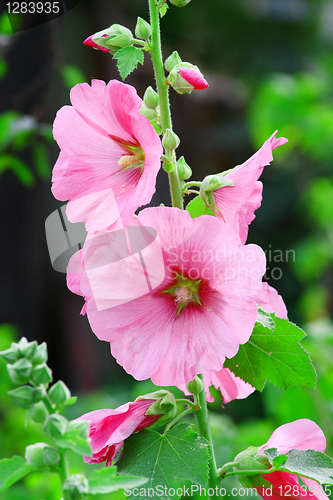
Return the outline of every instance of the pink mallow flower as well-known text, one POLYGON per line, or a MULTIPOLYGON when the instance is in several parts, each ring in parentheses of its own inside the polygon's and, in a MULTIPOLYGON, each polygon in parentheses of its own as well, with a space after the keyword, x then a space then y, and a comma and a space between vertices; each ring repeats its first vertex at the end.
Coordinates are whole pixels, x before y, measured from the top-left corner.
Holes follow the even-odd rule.
POLYGON ((184 67, 179 69, 178 74, 191 85, 192 85, 194 89, 198 90, 202 90, 208 87, 208 83, 200 72, 195 69, 191 68, 184 67))
POLYGON ((95 232, 109 227, 117 221, 125 223, 140 206, 149 203, 155 190, 156 177, 160 166, 160 157, 162 153, 161 141, 148 119, 139 113, 142 101, 133 87, 114 80, 108 83, 98 80, 92 80, 91 86, 85 83, 76 85, 70 92, 72 106, 64 106, 58 111, 54 124, 53 132, 61 151, 53 171, 52 182, 52 192, 56 198, 63 201, 69 200, 66 211, 68 219, 72 222, 84 222, 88 232, 95 232))
POLYGON ((76 420, 84 420, 90 422, 90 430, 89 435, 92 452, 92 457, 84 456, 83 458, 86 463, 93 464, 99 463, 106 461, 107 466, 111 465, 113 459, 122 447, 125 439, 135 432, 139 431, 150 426, 158 420, 162 415, 146 415, 147 411, 156 400, 140 400, 127 403, 115 409, 104 409, 92 411, 81 416, 76 420))
MULTIPOLYGON (((258 451, 258 455, 264 455, 264 451, 270 448, 276 448, 281 455, 293 449, 300 450, 314 450, 324 452, 326 447, 326 439, 320 427, 314 422, 308 419, 300 419, 293 422, 282 425, 275 430, 265 445, 261 446, 258 451)), ((273 488, 253 485, 260 495, 266 500, 272 499, 278 500, 291 498, 313 500, 319 499, 323 500, 328 498, 320 484, 315 480, 302 476, 301 479, 308 489, 308 492, 300 485, 298 475, 281 471, 277 471, 269 474, 261 474, 262 478, 269 482, 273 488)))
POLYGON ((148 247, 139 255, 116 261, 114 257, 107 259, 110 247, 93 239, 88 249, 84 248, 73 256, 68 269, 68 286, 73 292, 84 296, 86 300, 85 308, 91 327, 99 339, 110 342, 112 354, 128 373, 140 380, 150 378, 156 385, 179 385, 189 382, 196 374, 222 370, 225 357, 231 358, 237 353, 240 344, 247 342, 252 332, 257 316, 256 298, 262 289, 262 277, 265 271, 266 259, 261 248, 253 244, 241 246, 238 235, 226 224, 210 215, 192 219, 188 212, 176 208, 156 207, 142 210, 132 223, 155 231, 158 247, 148 247), (137 298, 121 303, 125 288, 129 286, 137 298), (145 288, 140 284, 144 273, 150 278, 150 286, 145 288), (146 265, 143 273, 142 260, 146 265))
MULTIPOLYGON (((212 194, 214 198, 214 203, 210 203, 215 215, 232 227, 240 236, 243 245, 246 241, 248 233, 248 227, 255 217, 254 212, 261 206, 263 185, 258 180, 262 173, 264 166, 268 165, 273 159, 272 152, 275 148, 289 141, 285 138, 275 138, 277 131, 271 136, 258 151, 244 163, 230 170, 215 177, 219 178, 223 184, 220 188, 213 189, 212 194)), ((207 203, 207 198, 211 193, 205 193, 204 188, 200 194, 207 203)))

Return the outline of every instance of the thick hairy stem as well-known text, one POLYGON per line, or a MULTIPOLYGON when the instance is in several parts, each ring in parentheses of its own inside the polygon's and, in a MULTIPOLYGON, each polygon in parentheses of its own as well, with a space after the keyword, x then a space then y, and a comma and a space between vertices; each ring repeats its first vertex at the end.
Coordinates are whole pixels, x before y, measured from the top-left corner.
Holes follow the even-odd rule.
MULTIPOLYGON (((160 114, 163 134, 167 128, 172 130, 172 125, 167 84, 164 71, 161 47, 160 28, 159 9, 156 0, 149 0, 150 19, 152 30, 151 40, 152 40, 150 53, 152 58, 155 76, 157 91, 159 98, 160 114)), ((176 169, 168 174, 172 201, 172 205, 181 209, 183 209, 183 198, 180 179, 179 179, 177 169, 176 169)), ((170 160, 174 165, 176 161, 175 151, 165 150, 166 155, 170 160)))

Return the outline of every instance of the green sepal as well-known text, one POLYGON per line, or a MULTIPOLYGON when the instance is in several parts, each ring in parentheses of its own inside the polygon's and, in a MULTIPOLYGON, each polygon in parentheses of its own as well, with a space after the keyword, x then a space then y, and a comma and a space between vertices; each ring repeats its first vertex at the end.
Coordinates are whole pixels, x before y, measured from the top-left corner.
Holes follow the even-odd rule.
POLYGON ((177 163, 177 167, 178 175, 180 181, 183 181, 187 179, 192 176, 192 171, 190 167, 186 162, 183 155, 178 159, 177 163))
POLYGON ((35 365, 46 363, 48 359, 47 345, 44 341, 43 343, 37 346, 36 352, 31 361, 35 365))
POLYGON ((195 395, 197 395, 201 393, 204 388, 204 384, 201 378, 197 375, 196 375, 193 380, 186 384, 186 387, 189 393, 195 395))
POLYGON ((238 454, 233 461, 233 462, 237 463, 237 470, 262 470, 267 468, 267 470, 271 467, 268 458, 264 455, 258 455, 259 448, 251 446, 245 450, 238 454))
POLYGON ((31 377, 33 382, 37 384, 38 385, 51 383, 53 378, 52 375, 52 371, 44 362, 43 364, 35 366, 32 371, 31 377))
POLYGON ((2 357, 7 363, 12 364, 19 358, 19 354, 17 349, 11 348, 10 348, 3 351, 0 351, 0 357, 2 357))
POLYGON ((60 460, 60 455, 58 451, 54 448, 45 443, 35 443, 37 444, 30 445, 26 447, 25 455, 27 462, 33 465, 38 469, 49 468, 54 468, 59 464, 60 460))
POLYGON ((167 128, 163 136, 162 140, 162 144, 165 150, 173 151, 174 150, 179 146, 180 142, 180 140, 178 136, 171 129, 167 128))
POLYGON ((56 445, 60 447, 60 448, 69 449, 81 456, 83 455, 90 456, 92 455, 92 451, 90 446, 88 442, 89 438, 90 422, 82 420, 75 420, 68 422, 66 430, 63 436, 60 437, 55 440, 56 445))
POLYGON ((138 111, 150 121, 154 120, 157 118, 157 114, 155 110, 148 107, 147 107, 145 103, 140 107, 140 110, 138 111))
POLYGON ((66 478, 64 482, 62 487, 62 491, 64 496, 64 500, 79 500, 83 499, 88 495, 89 491, 89 486, 88 479, 82 474, 75 474, 66 478))
POLYGON ((171 72, 174 67, 182 62, 182 61, 177 51, 175 51, 165 60, 164 64, 166 71, 171 72))
POLYGON ((192 0, 169 0, 171 4, 172 3, 175 6, 180 7, 184 7, 192 0))
POLYGON ((140 17, 137 18, 137 23, 135 29, 135 34, 137 38, 144 40, 148 40, 150 37, 152 33, 152 28, 150 24, 140 17))
POLYGON ((48 416, 50 414, 49 413, 43 401, 39 401, 39 402, 34 404, 29 410, 27 417, 28 421, 30 419, 34 422, 43 424, 48 416))
POLYGON ((61 405, 65 404, 67 400, 71 399, 71 393, 70 391, 63 381, 58 381, 48 390, 48 394, 51 401, 53 403, 56 405, 61 405))
POLYGON ((32 369, 32 364, 28 359, 24 358, 20 358, 13 364, 8 364, 7 367, 8 372, 11 379, 14 384, 19 385, 24 384, 30 380, 31 373, 32 369))
POLYGON ((8 395, 13 399, 16 404, 22 408, 26 409, 28 408, 35 402, 36 398, 36 391, 32 387, 28 385, 24 385, 9 391, 8 390, 8 395))
POLYGON ((154 89, 150 86, 146 89, 146 90, 144 94, 143 101, 147 108, 154 110, 156 109, 159 103, 159 100, 158 95, 154 89))
POLYGON ((64 435, 66 431, 67 425, 68 422, 66 418, 61 415, 55 413, 48 416, 43 426, 43 431, 51 437, 56 439, 64 435))

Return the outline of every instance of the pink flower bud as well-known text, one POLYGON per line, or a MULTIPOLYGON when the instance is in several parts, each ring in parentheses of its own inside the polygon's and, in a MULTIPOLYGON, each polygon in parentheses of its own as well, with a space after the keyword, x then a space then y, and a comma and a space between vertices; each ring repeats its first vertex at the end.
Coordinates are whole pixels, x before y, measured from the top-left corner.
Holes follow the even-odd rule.
POLYGON ((181 68, 178 72, 180 76, 194 87, 194 89, 201 90, 205 89, 209 86, 208 83, 203 76, 203 75, 194 69, 184 67, 186 68, 181 68))
MULTIPOLYGON (((106 53, 110 52, 108 51, 110 50, 97 44, 93 41, 93 37, 96 35, 92 35, 88 37, 83 43, 84 44, 91 47, 98 49, 106 53)), ((102 37, 108 37, 107 33, 106 35, 102 35, 102 37)))

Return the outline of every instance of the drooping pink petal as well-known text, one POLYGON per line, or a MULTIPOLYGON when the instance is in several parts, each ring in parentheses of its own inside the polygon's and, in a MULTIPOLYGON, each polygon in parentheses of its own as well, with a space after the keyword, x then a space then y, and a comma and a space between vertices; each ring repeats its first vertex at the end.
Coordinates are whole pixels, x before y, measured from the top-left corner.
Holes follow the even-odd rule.
POLYGON ((262 282, 262 289, 257 297, 257 303, 265 310, 270 313, 274 313, 281 318, 288 319, 286 307, 282 298, 278 293, 273 287, 269 286, 267 282, 262 282))
POLYGON ((230 179, 234 182, 234 186, 225 186, 218 189, 213 192, 216 204, 219 212, 215 214, 232 227, 239 234, 244 245, 247 235, 246 225, 252 221, 254 217, 254 211, 260 206, 261 200, 261 187, 257 182, 263 170, 264 166, 268 165, 273 159, 272 152, 275 148, 287 142, 286 138, 275 138, 277 130, 253 156, 241 165, 237 166, 225 174, 226 178, 230 179))
POLYGON ((203 76, 203 75, 194 69, 185 67, 178 69, 178 74, 194 87, 194 89, 201 90, 205 89, 209 86, 208 83, 203 76))
POLYGON ((90 431, 89 435, 91 448, 93 453, 91 457, 84 456, 85 463, 99 463, 106 460, 108 465, 110 465, 114 456, 122 447, 125 439, 133 433, 151 425, 159 419, 161 415, 145 415, 147 411, 154 402, 154 400, 141 400, 127 403, 113 410, 109 409, 96 410, 81 416, 76 420, 84 420, 90 422, 90 431))

